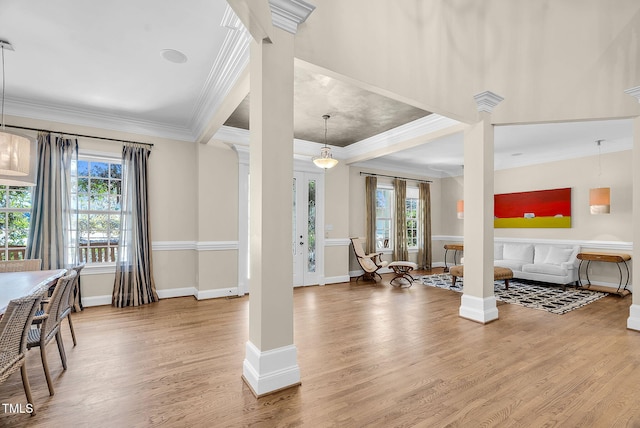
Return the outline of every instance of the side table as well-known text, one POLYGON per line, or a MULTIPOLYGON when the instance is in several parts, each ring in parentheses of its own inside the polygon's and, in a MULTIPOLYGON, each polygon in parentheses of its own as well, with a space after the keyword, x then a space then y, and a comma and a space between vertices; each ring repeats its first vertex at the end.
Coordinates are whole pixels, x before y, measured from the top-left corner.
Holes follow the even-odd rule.
POLYGON ((631 258, 630 254, 620 253, 610 253, 588 252, 582 252, 576 255, 580 262, 578 269, 578 282, 580 287, 582 287, 581 275, 583 263, 586 261, 585 274, 587 285, 583 288, 593 288, 589 276, 589 266, 592 261, 595 261, 609 263, 615 263, 618 268, 620 277, 619 284, 617 290, 617 294, 624 297, 631 292, 627 288, 630 278, 630 271, 627 263, 631 258), (626 280, 623 288, 623 271, 620 265, 624 266, 626 274, 626 280))

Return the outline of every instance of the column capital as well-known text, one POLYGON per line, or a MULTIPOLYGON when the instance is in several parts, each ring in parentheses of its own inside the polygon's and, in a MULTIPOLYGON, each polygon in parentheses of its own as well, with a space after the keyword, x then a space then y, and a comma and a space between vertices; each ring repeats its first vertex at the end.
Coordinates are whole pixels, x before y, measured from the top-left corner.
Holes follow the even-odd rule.
POLYGON ((636 98, 640 104, 640 86, 638 86, 636 87, 630 88, 624 91, 625 93, 630 95, 636 98))
POLYGON ((269 0, 273 25, 292 34, 296 34, 298 25, 305 21, 315 8, 315 6, 302 0, 269 0))
POLYGON ((474 99, 477 105, 478 111, 492 113, 493 110, 504 98, 490 91, 485 91, 478 94, 474 95, 474 99))

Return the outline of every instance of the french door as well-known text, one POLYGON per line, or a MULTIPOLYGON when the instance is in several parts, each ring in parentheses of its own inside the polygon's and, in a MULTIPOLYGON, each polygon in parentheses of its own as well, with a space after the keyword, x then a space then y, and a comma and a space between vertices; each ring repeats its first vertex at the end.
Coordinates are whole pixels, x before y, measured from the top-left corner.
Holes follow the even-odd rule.
POLYGON ((293 286, 300 286, 320 284, 323 262, 323 235, 324 231, 322 227, 323 185, 322 175, 317 173, 295 171, 293 179, 293 207, 292 238, 293 272, 293 286))

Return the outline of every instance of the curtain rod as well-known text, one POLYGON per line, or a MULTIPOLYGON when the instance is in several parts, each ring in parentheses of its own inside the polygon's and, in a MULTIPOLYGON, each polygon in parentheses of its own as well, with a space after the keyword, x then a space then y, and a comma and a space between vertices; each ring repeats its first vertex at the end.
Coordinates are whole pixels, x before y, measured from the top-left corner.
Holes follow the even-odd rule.
POLYGON ((364 172, 360 172, 360 175, 373 176, 377 176, 391 178, 408 180, 418 182, 432 183, 432 181, 430 180, 422 180, 410 178, 393 176, 381 174, 369 173, 364 172))
POLYGON ((5 127, 26 130, 59 134, 63 135, 95 139, 117 142, 126 143, 140 144, 145 145, 152 147, 155 145, 153 144, 127 140, 104 137, 92 136, 88 135, 48 130, 35 128, 18 126, 10 125, 5 125, 5 127))

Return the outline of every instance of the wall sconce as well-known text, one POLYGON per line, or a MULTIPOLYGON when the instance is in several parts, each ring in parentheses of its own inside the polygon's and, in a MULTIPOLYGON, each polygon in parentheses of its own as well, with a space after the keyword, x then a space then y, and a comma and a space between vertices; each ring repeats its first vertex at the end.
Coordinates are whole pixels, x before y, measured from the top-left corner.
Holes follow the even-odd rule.
POLYGON ((464 219, 464 200, 458 200, 457 203, 457 218, 460 219, 464 219))
MULTIPOLYGON (((591 188, 589 197, 590 213, 593 214, 610 214, 610 187, 600 187, 598 188, 591 188)), ((598 148, 598 181, 600 181, 601 171, 601 156, 600 149, 602 140, 598 140, 596 141, 598 148)))

